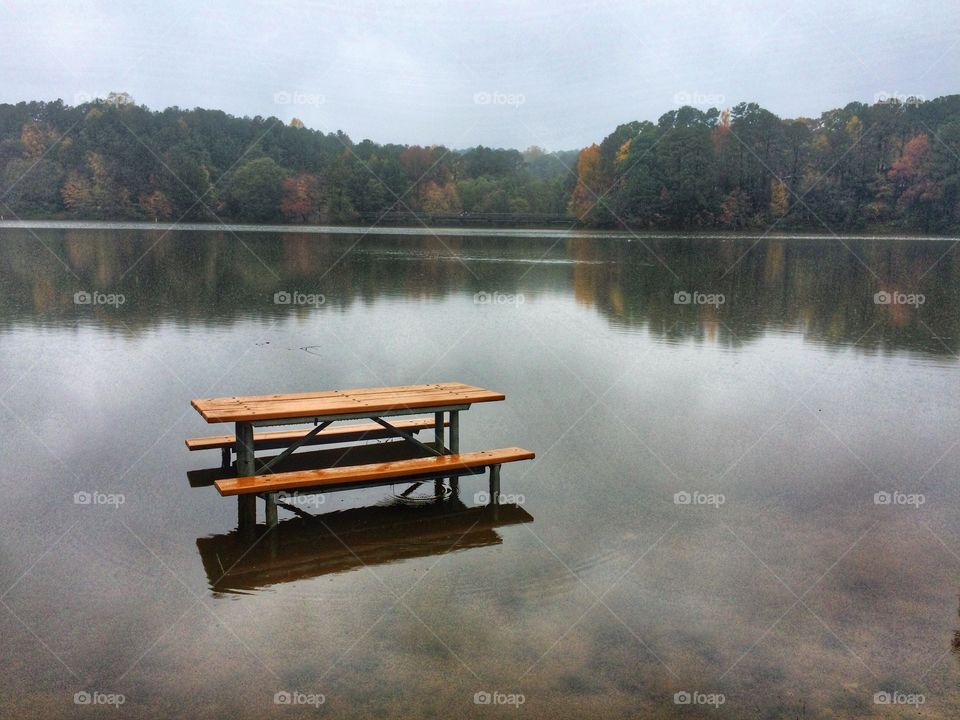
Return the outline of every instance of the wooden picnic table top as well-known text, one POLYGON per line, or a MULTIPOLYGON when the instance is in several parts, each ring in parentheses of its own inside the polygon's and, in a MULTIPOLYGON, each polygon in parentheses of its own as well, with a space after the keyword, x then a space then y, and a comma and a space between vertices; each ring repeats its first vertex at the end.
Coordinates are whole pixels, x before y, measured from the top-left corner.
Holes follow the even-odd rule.
POLYGON ((481 402, 499 401, 506 399, 503 393, 461 383, 446 383, 309 392, 301 393, 227 397, 191 400, 191 404, 208 423, 223 422, 251 422, 267 420, 302 418, 319 418, 357 413, 370 413, 369 418, 399 410, 452 407, 481 402))

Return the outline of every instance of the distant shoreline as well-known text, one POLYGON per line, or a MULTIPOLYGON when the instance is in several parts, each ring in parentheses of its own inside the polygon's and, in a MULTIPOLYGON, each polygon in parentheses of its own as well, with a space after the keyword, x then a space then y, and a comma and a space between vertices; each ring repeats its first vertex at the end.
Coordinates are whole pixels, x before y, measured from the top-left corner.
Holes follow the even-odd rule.
POLYGON ((191 223, 153 223, 140 221, 68 220, 0 220, 0 229, 131 230, 153 230, 161 232, 176 232, 193 231, 241 233, 274 233, 401 236, 422 235, 441 237, 489 237, 633 239, 702 239, 706 240, 763 239, 824 240, 834 238, 865 240, 960 241, 960 235, 934 235, 912 234, 893 231, 837 234, 783 231, 775 233, 765 233, 761 231, 701 231, 625 230, 487 227, 483 228, 396 226, 306 225, 191 223))

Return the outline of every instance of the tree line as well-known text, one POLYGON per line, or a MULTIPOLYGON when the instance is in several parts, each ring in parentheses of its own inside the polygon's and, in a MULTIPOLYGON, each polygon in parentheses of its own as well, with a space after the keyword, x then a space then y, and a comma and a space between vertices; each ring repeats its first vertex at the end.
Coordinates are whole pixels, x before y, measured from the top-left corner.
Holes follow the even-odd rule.
POLYGON ((535 146, 524 151, 478 147, 462 150, 355 141, 341 131, 325 133, 271 117, 235 117, 218 110, 169 108, 153 112, 120 92, 72 107, 61 101, 0 104, 0 215, 19 217, 309 223, 352 223, 389 213, 415 213, 427 216, 467 214, 568 215, 584 226, 650 229, 701 229, 800 228, 824 231, 886 228, 930 232, 950 231, 960 226, 960 94, 927 101, 911 98, 852 104, 814 118, 783 119, 751 102, 727 109, 683 107, 664 114, 657 122, 635 121, 621 125, 600 142, 581 150, 551 153, 535 146))

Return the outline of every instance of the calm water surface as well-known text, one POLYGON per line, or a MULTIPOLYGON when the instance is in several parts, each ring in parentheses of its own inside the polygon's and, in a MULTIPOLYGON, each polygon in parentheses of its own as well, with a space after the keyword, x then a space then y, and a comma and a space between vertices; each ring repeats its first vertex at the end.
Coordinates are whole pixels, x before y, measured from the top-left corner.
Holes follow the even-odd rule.
POLYGON ((0 228, 0 599, 0 715, 7 717, 527 717, 900 718, 917 712, 947 718, 960 713, 960 658, 952 651, 960 623, 960 254, 952 240, 501 235, 341 234, 102 228, 0 228), (190 398, 458 380, 506 392, 507 402, 474 406, 462 419, 462 448, 528 447, 538 460, 503 468, 503 492, 521 495, 522 507, 495 519, 474 509, 483 478, 464 478, 459 497, 436 502, 425 486, 404 497, 406 486, 328 495, 307 510, 320 522, 281 509, 281 526, 251 549, 236 537, 236 503, 187 478, 186 472, 219 465, 218 453, 187 453, 184 438, 230 430, 206 425, 189 406, 190 398), (122 707, 75 705, 76 692, 123 694, 122 707), (477 692, 522 695, 522 707, 475 704, 477 692), (83 292, 122 295, 121 305, 74 303, 83 292), (324 704, 277 707, 274 694, 287 691, 324 704), (324 296, 313 305, 277 304, 275 293, 324 296), (713 298, 722 304, 675 303, 676 292, 713 298), (89 505, 75 502, 75 493, 99 493, 89 505), (877 303, 883 292, 912 303, 877 303))

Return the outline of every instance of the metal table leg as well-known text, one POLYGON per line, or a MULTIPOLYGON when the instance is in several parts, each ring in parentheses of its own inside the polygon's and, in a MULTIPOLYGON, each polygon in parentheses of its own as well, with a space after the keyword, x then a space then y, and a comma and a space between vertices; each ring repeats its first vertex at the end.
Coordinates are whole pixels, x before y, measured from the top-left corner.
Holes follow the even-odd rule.
POLYGON ((268 493, 264 495, 265 505, 265 520, 268 528, 275 527, 278 525, 277 493, 268 493))
MULTIPOLYGON (((255 455, 253 439, 253 425, 248 422, 237 422, 235 426, 235 446, 237 473, 238 477, 251 476, 255 474, 255 455)), ((241 532, 246 532, 251 530, 255 527, 257 518, 256 507, 256 494, 242 494, 237 496, 238 500, 238 525, 241 532)))
POLYGON ((500 498, 500 472, 501 466, 497 464, 489 466, 489 491, 490 495, 489 506, 489 511, 493 519, 497 520, 499 516, 500 498))
POLYGON ((501 466, 498 464, 489 466, 489 485, 490 505, 498 505, 500 496, 500 470, 501 466))
MULTIPOLYGON (((437 451, 442 454, 445 454, 445 449, 444 412, 434 412, 434 427, 435 439, 434 444, 437 451)), ((443 497, 443 482, 441 478, 435 479, 435 496, 438 500, 443 497)))
MULTIPOLYGON (((459 411, 450 411, 449 416, 450 420, 449 431, 449 448, 452 454, 459 454, 459 411)), ((449 479, 453 500, 459 497, 459 477, 453 477, 449 479)))

